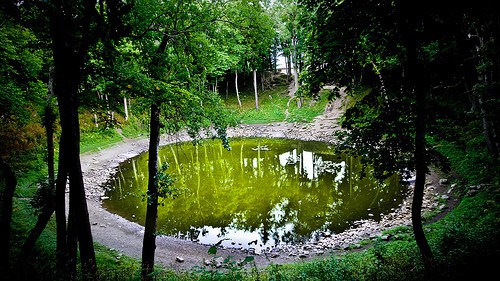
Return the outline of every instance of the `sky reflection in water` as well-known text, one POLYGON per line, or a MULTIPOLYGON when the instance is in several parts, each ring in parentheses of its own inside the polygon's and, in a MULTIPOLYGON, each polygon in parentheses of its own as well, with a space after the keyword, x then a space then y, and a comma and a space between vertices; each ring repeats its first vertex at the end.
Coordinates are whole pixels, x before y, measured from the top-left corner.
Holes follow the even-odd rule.
MULTIPOLYGON (((178 198, 160 199, 158 222, 158 233, 189 239, 205 244, 214 244, 225 238, 223 245, 230 247, 259 248, 273 247, 278 244, 296 243, 317 238, 320 231, 340 232, 351 227, 354 221, 369 218, 379 220, 381 213, 388 213, 402 202, 407 190, 396 175, 381 185, 372 179, 370 173, 363 179, 360 172, 361 165, 358 159, 343 155, 335 155, 327 143, 279 139, 247 138, 231 140, 232 151, 225 150, 219 141, 207 141, 205 145, 197 146, 187 143, 162 147, 160 151, 160 162, 169 164, 168 172, 176 178, 176 187, 182 190, 178 198)), ((147 152, 121 163, 115 175, 109 182, 108 199, 102 203, 106 209, 144 226, 146 207, 144 196, 147 186, 147 152)))

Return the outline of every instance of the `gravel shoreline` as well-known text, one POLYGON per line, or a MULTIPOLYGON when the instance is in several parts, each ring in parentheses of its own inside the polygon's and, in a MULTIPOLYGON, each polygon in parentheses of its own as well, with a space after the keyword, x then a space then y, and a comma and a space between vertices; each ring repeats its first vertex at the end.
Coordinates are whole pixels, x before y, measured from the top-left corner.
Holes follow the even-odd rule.
MULTIPOLYGON (((392 239, 381 235, 382 231, 400 225, 411 225, 411 191, 409 197, 390 214, 385 214, 379 222, 372 220, 364 220, 356 222, 356 226, 342 233, 324 233, 317 242, 300 245, 276 247, 267 251, 259 252, 229 248, 219 248, 216 257, 207 253, 210 246, 166 236, 157 236, 156 263, 175 270, 189 270, 196 266, 204 266, 209 263, 216 267, 220 266, 223 258, 231 256, 233 261, 243 261, 247 255, 253 255, 256 266, 260 267, 272 264, 281 264, 299 262, 320 258, 326 258, 334 254, 340 254, 346 251, 350 245, 357 245, 361 241, 367 239, 392 239)), ((131 222, 102 208, 100 202, 104 192, 103 184, 113 175, 120 163, 148 150, 148 138, 126 139, 122 142, 94 153, 81 154, 81 160, 93 237, 94 241, 116 251, 117 263, 123 255, 141 259, 142 243, 144 228, 137 223, 131 222)), ((280 122, 261 125, 241 125, 228 130, 228 137, 265 137, 323 141, 333 143, 333 132, 339 129, 337 124, 338 110, 324 114, 311 123, 292 123, 280 122)), ((423 206, 423 211, 439 209, 445 212, 451 209, 456 202, 451 197, 450 186, 440 184, 437 176, 434 172, 427 180, 423 206), (446 204, 437 204, 438 199, 449 198, 446 204)), ((175 135, 161 136, 161 145, 190 140, 187 134, 180 133, 175 135)))

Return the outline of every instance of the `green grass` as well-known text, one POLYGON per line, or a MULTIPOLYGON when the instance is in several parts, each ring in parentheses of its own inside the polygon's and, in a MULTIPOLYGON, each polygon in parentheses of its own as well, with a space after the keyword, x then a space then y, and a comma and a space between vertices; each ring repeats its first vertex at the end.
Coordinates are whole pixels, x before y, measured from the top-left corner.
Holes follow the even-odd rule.
POLYGON ((464 180, 471 184, 478 184, 486 182, 492 182, 500 185, 500 166, 497 160, 491 158, 489 153, 484 146, 484 139, 481 133, 471 134, 475 136, 465 143, 461 143, 443 140, 438 141, 438 142, 431 140, 438 152, 439 152, 447 156, 451 163, 451 168, 459 174, 461 175, 464 180), (476 153, 468 153, 468 151, 473 151, 476 153))
POLYGON ((83 153, 87 152, 98 151, 105 148, 117 143, 123 139, 116 131, 114 128, 105 129, 105 128, 100 129, 96 128, 95 130, 89 131, 82 133, 81 138, 80 152, 83 153))
MULTIPOLYGON (((371 247, 362 251, 352 251, 342 255, 335 255, 324 259, 285 265, 273 265, 260 269, 244 269, 236 267, 229 271, 222 272, 205 269, 177 272, 159 267, 155 274, 157 280, 285 280, 427 280, 418 249, 413 239, 411 229, 407 227, 397 227, 384 233, 391 237, 390 241, 375 241, 371 247)), ((436 280, 461 280, 465 277, 480 280, 497 269, 493 266, 499 260, 500 214, 500 193, 498 188, 489 187, 481 191, 476 195, 464 198, 460 204, 442 220, 426 227, 426 233, 436 258, 436 280)), ((119 254, 117 251, 95 244, 99 280, 140 280, 140 261, 119 254)), ((33 255, 24 269, 16 273, 18 277, 33 280, 52 280, 55 237, 54 225, 52 221, 38 242, 33 255)), ((25 201, 16 201, 15 240, 23 241, 19 234, 27 231, 34 222, 25 201)))
POLYGON ((259 108, 256 109, 254 92, 248 91, 244 91, 240 93, 241 106, 240 108, 235 93, 231 93, 225 101, 226 106, 232 110, 235 114, 237 119, 242 123, 247 124, 255 124, 277 122, 311 122, 314 118, 323 113, 327 102, 326 95, 321 95, 320 99, 316 101, 311 98, 303 98, 302 106, 298 109, 296 97, 289 102, 290 99, 287 82, 285 81, 274 88, 259 92, 259 108), (288 117, 286 112, 288 106, 288 117))

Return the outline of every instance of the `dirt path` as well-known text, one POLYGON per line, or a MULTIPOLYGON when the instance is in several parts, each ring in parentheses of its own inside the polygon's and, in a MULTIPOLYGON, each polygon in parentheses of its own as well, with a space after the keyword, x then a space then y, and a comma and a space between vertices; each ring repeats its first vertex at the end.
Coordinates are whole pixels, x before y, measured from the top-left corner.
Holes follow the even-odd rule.
MULTIPOLYGON (((126 139, 120 143, 95 153, 81 154, 81 160, 88 201, 88 207, 94 241, 117 251, 117 259, 124 255, 140 259, 142 251, 143 227, 137 223, 131 222, 102 208, 100 202, 104 194, 103 185, 115 172, 116 167, 122 162, 148 150, 148 138, 141 139, 126 139)), ((311 259, 327 257, 326 250, 342 249, 342 245, 354 243, 382 230, 381 223, 388 227, 395 224, 408 224, 408 205, 402 207, 401 213, 387 217, 387 221, 378 223, 374 222, 361 223, 366 227, 329 237, 323 242, 328 244, 314 245, 315 249, 307 248, 283 249, 278 252, 254 255, 256 266, 265 266, 271 264, 281 264, 293 262, 300 262, 311 259)), ((228 130, 228 137, 262 137, 291 138, 307 140, 316 140, 332 142, 333 131, 338 129, 337 119, 340 115, 341 102, 337 101, 330 109, 325 110, 325 114, 317 118, 314 122, 305 124, 299 123, 287 123, 283 122, 261 125, 242 125, 228 130)), ((156 263, 172 269, 181 270, 189 270, 196 266, 203 266, 206 260, 212 260, 215 256, 208 254, 209 245, 204 245, 171 237, 162 236, 157 238, 156 263)), ((244 251, 233 249, 219 249, 217 255, 224 258, 232 255, 232 260, 240 261, 250 254, 244 251)), ((172 136, 162 136, 160 145, 189 140, 188 135, 180 133, 172 136)))

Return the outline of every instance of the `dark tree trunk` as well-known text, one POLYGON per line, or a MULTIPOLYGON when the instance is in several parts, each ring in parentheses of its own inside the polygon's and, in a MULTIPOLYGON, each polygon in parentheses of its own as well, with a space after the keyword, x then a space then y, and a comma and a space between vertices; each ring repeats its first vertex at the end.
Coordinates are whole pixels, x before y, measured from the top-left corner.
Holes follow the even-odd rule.
MULTIPOLYGON (((64 12, 69 12, 56 10, 53 15, 52 32, 55 71, 54 88, 58 101, 61 124, 60 157, 60 168, 57 189, 56 201, 58 205, 55 209, 58 213, 58 235, 63 232, 62 227, 62 215, 61 211, 65 209, 63 201, 64 196, 63 191, 67 175, 70 183, 69 202, 74 219, 79 221, 74 224, 77 238, 69 237, 72 239, 78 240, 83 279, 96 279, 96 270, 95 255, 84 188, 80 159, 80 139, 77 94, 82 75, 80 69, 83 64, 84 59, 89 42, 70 33, 73 22, 70 14, 65 16, 64 12)), ((66 258, 70 260, 76 260, 76 251, 68 251, 62 240, 68 237, 58 237, 58 243, 60 254, 60 258, 64 258, 66 252, 74 255, 66 258)), ((62 266, 65 262, 59 258, 58 264, 62 266)))
POLYGON ((28 237, 25 241, 21 249, 19 256, 17 260, 17 268, 21 268, 20 266, 26 259, 28 255, 35 245, 36 242, 45 228, 51 217, 54 212, 53 204, 49 206, 45 206, 42 210, 38 217, 37 221, 35 225, 30 232, 28 237))
POLYGON ((426 153, 425 148, 426 144, 425 137, 426 132, 425 103, 426 98, 423 83, 426 82, 422 79, 423 69, 419 69, 417 58, 417 40, 416 25, 417 17, 421 15, 417 7, 415 7, 410 3, 403 3, 399 2, 401 14, 401 31, 406 49, 407 60, 406 64, 405 89, 408 94, 414 93, 416 102, 415 107, 415 151, 414 155, 416 176, 412 205, 412 218, 413 230, 427 273, 432 275, 433 265, 433 255, 423 230, 421 212, 427 168, 426 163, 426 153))
POLYGON ((160 132, 159 107, 155 104, 151 105, 150 130, 149 155, 148 168, 149 175, 147 197, 147 209, 142 254, 142 273, 141 275, 143 280, 152 280, 151 274, 154 269, 154 264, 156 244, 157 217, 158 197, 158 187, 155 179, 158 172, 158 153, 160 137, 160 132))
POLYGON ((17 184, 17 180, 15 175, 10 166, 2 159, 0 159, 0 181, 4 181, 5 185, 2 193, 0 199, 1 206, 0 221, 0 271, 4 276, 8 276, 10 269, 9 263, 11 227, 13 198, 15 189, 17 184))
MULTIPOLYGON (((496 159, 500 157, 499 145, 495 128, 497 127, 493 117, 494 113, 490 111, 491 106, 487 106, 487 102, 484 101, 492 99, 490 91, 480 90, 475 92, 479 108, 482 124, 482 128, 486 146, 490 154, 496 159)), ((476 28, 475 34, 476 32, 475 38, 477 38, 478 44, 476 48, 479 61, 479 65, 484 67, 477 67, 478 75, 478 84, 482 86, 481 88, 491 89, 495 87, 491 85, 497 84, 498 70, 494 67, 485 67, 483 66, 495 65, 490 61, 494 60, 490 57, 488 57, 485 44, 490 43, 495 40, 483 35, 483 33, 487 33, 488 28, 482 25, 481 28, 476 28)))
POLYGON ((68 275, 68 279, 76 279, 78 245, 76 223, 76 213, 74 205, 71 202, 71 193, 70 195, 70 199, 68 217, 67 229, 66 244, 68 253, 66 263, 66 270, 68 275))
POLYGON ((46 131, 47 143, 47 155, 48 177, 49 183, 51 188, 55 187, 54 186, 55 180, 54 153, 54 128, 55 116, 54 111, 50 103, 50 99, 45 109, 44 126, 46 131))
MULTIPOLYGON (((160 109, 159 104, 152 102, 151 106, 149 151, 148 170, 149 178, 148 183, 145 231, 143 240, 142 259, 142 265, 141 276, 143 280, 152 280, 153 278, 151 273, 154 271, 154 266, 156 243, 156 239, 158 204, 158 188, 156 180, 155 181, 158 171, 158 154, 160 138, 160 130, 161 126, 160 119, 160 109)), ((168 35, 164 34, 161 42, 156 52, 157 57, 153 58, 153 64, 159 69, 153 69, 152 72, 155 77, 161 77, 160 67, 161 63, 160 55, 165 52, 168 43, 170 39, 168 35)))
MULTIPOLYGON (((37 222, 30 232, 21 249, 16 267, 20 268, 21 263, 24 261, 45 228, 51 217, 54 212, 54 197, 44 199, 48 200, 38 216, 37 222)), ((43 124, 46 130, 47 142, 47 156, 48 176, 49 188, 53 191, 55 184, 54 153, 54 139, 53 141, 55 116, 51 103, 51 95, 49 95, 48 102, 45 109, 43 124)), ((49 92, 52 93, 52 75, 49 79, 49 92)))
MULTIPOLYGON (((66 133, 65 138, 61 138, 61 149, 60 154, 64 160, 67 168, 64 168, 68 175, 70 184, 69 197, 70 210, 74 215, 74 221, 78 220, 74 227, 78 238, 82 271, 85 276, 95 277, 96 272, 95 255, 85 194, 80 159, 80 143, 79 126, 76 96, 79 83, 79 79, 71 79, 78 77, 78 70, 63 64, 59 69, 65 72, 58 74, 57 62, 56 64, 56 89, 56 93, 58 97, 61 125, 61 131, 66 133), (69 75, 71 72, 75 76, 69 75)), ((68 260, 76 260, 76 251, 69 251, 74 256, 69 256, 68 260)), ((76 238, 70 237, 68 232, 68 243, 76 238)), ((57 56, 54 56, 56 61, 57 56)))
POLYGON ((287 75, 289 79, 292 78, 292 69, 291 54, 289 54, 286 56, 287 60, 286 63, 287 75))
MULTIPOLYGON (((415 86, 416 105, 415 152, 415 164, 416 176, 412 206, 412 220, 414 235, 425 265, 427 271, 430 275, 433 270, 433 255, 423 230, 421 213, 422 207, 425 183, 427 169, 426 160, 426 153, 425 149, 426 145, 425 134, 426 134, 425 101, 426 103, 425 91, 421 89, 420 85, 415 86)), ((416 83, 420 82, 422 82, 419 78, 416 83)))
POLYGON ((66 142, 64 140, 66 134, 62 131, 60 141, 60 152, 58 166, 58 174, 56 183, 55 198, 55 202, 56 230, 56 254, 57 260, 56 264, 57 270, 62 276, 66 270, 67 253, 66 236, 66 204, 65 195, 67 180, 67 162, 66 158, 61 152, 65 153, 62 144, 66 142))

